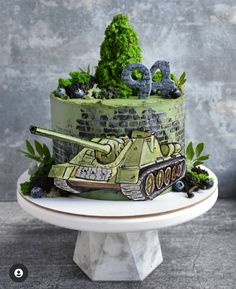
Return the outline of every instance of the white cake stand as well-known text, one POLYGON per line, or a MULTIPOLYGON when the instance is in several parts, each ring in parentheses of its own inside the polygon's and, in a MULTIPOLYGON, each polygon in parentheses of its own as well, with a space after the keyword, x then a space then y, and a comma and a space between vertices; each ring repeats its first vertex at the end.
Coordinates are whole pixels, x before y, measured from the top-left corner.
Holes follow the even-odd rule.
POLYGON ((217 199, 218 193, 218 185, 216 176, 208 169, 209 174, 214 178, 214 185, 211 189, 197 192, 194 198, 188 199, 185 193, 178 193, 172 192, 159 196, 151 201, 107 201, 87 199, 77 196, 35 199, 21 195, 19 188, 19 184, 25 181, 29 178, 27 172, 23 173, 18 180, 17 187, 17 198, 20 205, 26 212, 41 220, 54 225, 79 231, 75 247, 73 261, 93 280, 120 280, 142 280, 156 268, 163 260, 158 235, 158 229, 183 223, 191 220, 199 216, 207 211, 213 206, 217 199))

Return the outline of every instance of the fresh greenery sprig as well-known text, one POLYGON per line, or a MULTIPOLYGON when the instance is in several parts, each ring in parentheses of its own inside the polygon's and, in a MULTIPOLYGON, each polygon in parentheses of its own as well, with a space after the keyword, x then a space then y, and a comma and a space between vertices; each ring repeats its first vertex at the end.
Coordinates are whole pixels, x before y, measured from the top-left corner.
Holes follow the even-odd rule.
POLYGON ((85 70, 83 68, 79 67, 79 70, 84 73, 89 75, 93 75, 93 69, 91 69, 90 64, 86 67, 88 68, 85 70))
POLYGON ((46 144, 43 144, 39 143, 36 139, 34 142, 34 148, 33 146, 28 139, 25 142, 27 151, 21 151, 25 156, 42 164, 47 165, 52 163, 52 157, 50 152, 46 144))
POLYGON ((183 92, 183 87, 187 79, 186 78, 186 74, 187 73, 183 72, 180 77, 179 79, 174 75, 176 74, 171 73, 171 78, 175 83, 175 84, 181 92, 182 94, 183 92))
POLYGON ((187 170, 190 171, 195 167, 196 167, 205 163, 203 162, 209 159, 209 154, 203 155, 202 154, 202 153, 204 149, 204 143, 201 143, 197 144, 195 151, 192 142, 190 142, 187 147, 186 152, 187 170))
POLYGON ((21 192, 25 195, 30 195, 31 191, 33 187, 37 186, 41 187, 44 191, 48 193, 53 186, 53 179, 49 178, 48 179, 48 174, 51 168, 54 163, 54 159, 53 159, 49 150, 46 144, 43 144, 39 143, 36 139, 34 142, 34 146, 31 144, 29 140, 25 140, 26 147, 26 151, 21 151, 26 157, 31 159, 34 160, 39 163, 34 173, 30 175, 30 180, 20 184, 21 188, 21 192))

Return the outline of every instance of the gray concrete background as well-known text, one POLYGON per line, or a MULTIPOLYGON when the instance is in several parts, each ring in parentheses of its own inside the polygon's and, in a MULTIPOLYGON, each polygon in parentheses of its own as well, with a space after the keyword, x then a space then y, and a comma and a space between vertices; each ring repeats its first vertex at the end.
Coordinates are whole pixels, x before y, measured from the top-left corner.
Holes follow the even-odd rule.
POLYGON ((188 80, 186 88, 186 104, 187 116, 186 120, 187 140, 192 140, 196 143, 204 140, 207 145, 207 150, 212 157, 208 164, 218 175, 220 183, 220 197, 236 196, 233 189, 236 175, 236 144, 234 139, 236 130, 236 51, 235 47, 236 39, 236 4, 234 0, 181 1, 175 0, 167 1, 145 0, 114 1, 104 0, 97 1, 93 0, 14 0, 8 1, 0 0, 0 66, 1 70, 0 79, 0 200, 15 200, 15 180, 27 166, 27 161, 16 150, 23 147, 24 139, 29 136, 27 131, 29 124, 36 124, 49 128, 50 123, 49 92, 56 87, 57 79, 66 76, 66 73, 79 67, 85 67, 89 64, 96 66, 99 56, 99 48, 104 36, 104 29, 114 15, 120 12, 126 13, 139 35, 145 64, 151 66, 156 59, 170 59, 172 71, 178 75, 186 70, 188 80))

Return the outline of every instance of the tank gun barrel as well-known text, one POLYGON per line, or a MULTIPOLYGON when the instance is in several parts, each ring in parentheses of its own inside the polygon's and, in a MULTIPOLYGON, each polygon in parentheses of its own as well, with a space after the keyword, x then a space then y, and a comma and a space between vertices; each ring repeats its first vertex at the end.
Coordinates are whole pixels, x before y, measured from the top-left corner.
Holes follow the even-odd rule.
POLYGON ((96 142, 92 141, 89 141, 75 137, 56 132, 56 131, 46 129, 37 127, 38 126, 30 126, 30 131, 32 134, 39 135, 45 137, 62 141, 72 143, 83 146, 83 147, 90 148, 96 151, 99 151, 105 154, 109 154, 111 150, 111 149, 110 145, 106 144, 100 144, 96 142))

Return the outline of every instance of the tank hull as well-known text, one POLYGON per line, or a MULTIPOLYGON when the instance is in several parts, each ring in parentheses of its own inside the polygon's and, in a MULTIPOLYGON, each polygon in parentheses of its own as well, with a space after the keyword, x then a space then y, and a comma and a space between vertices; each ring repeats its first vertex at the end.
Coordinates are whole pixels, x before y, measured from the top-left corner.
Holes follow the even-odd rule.
POLYGON ((146 167, 141 170, 139 175, 138 182, 134 184, 121 184, 113 182, 95 181, 89 181, 82 179, 69 178, 67 179, 60 179, 56 178, 54 182, 57 187, 64 190, 74 193, 79 194, 85 189, 105 189, 120 190, 123 195, 130 199, 135 200, 141 200, 152 199, 159 195, 174 184, 178 180, 182 179, 186 172, 186 168, 185 157, 179 156, 174 159, 170 159, 166 161, 149 166, 146 167), (154 182, 151 180, 154 179, 154 182))

